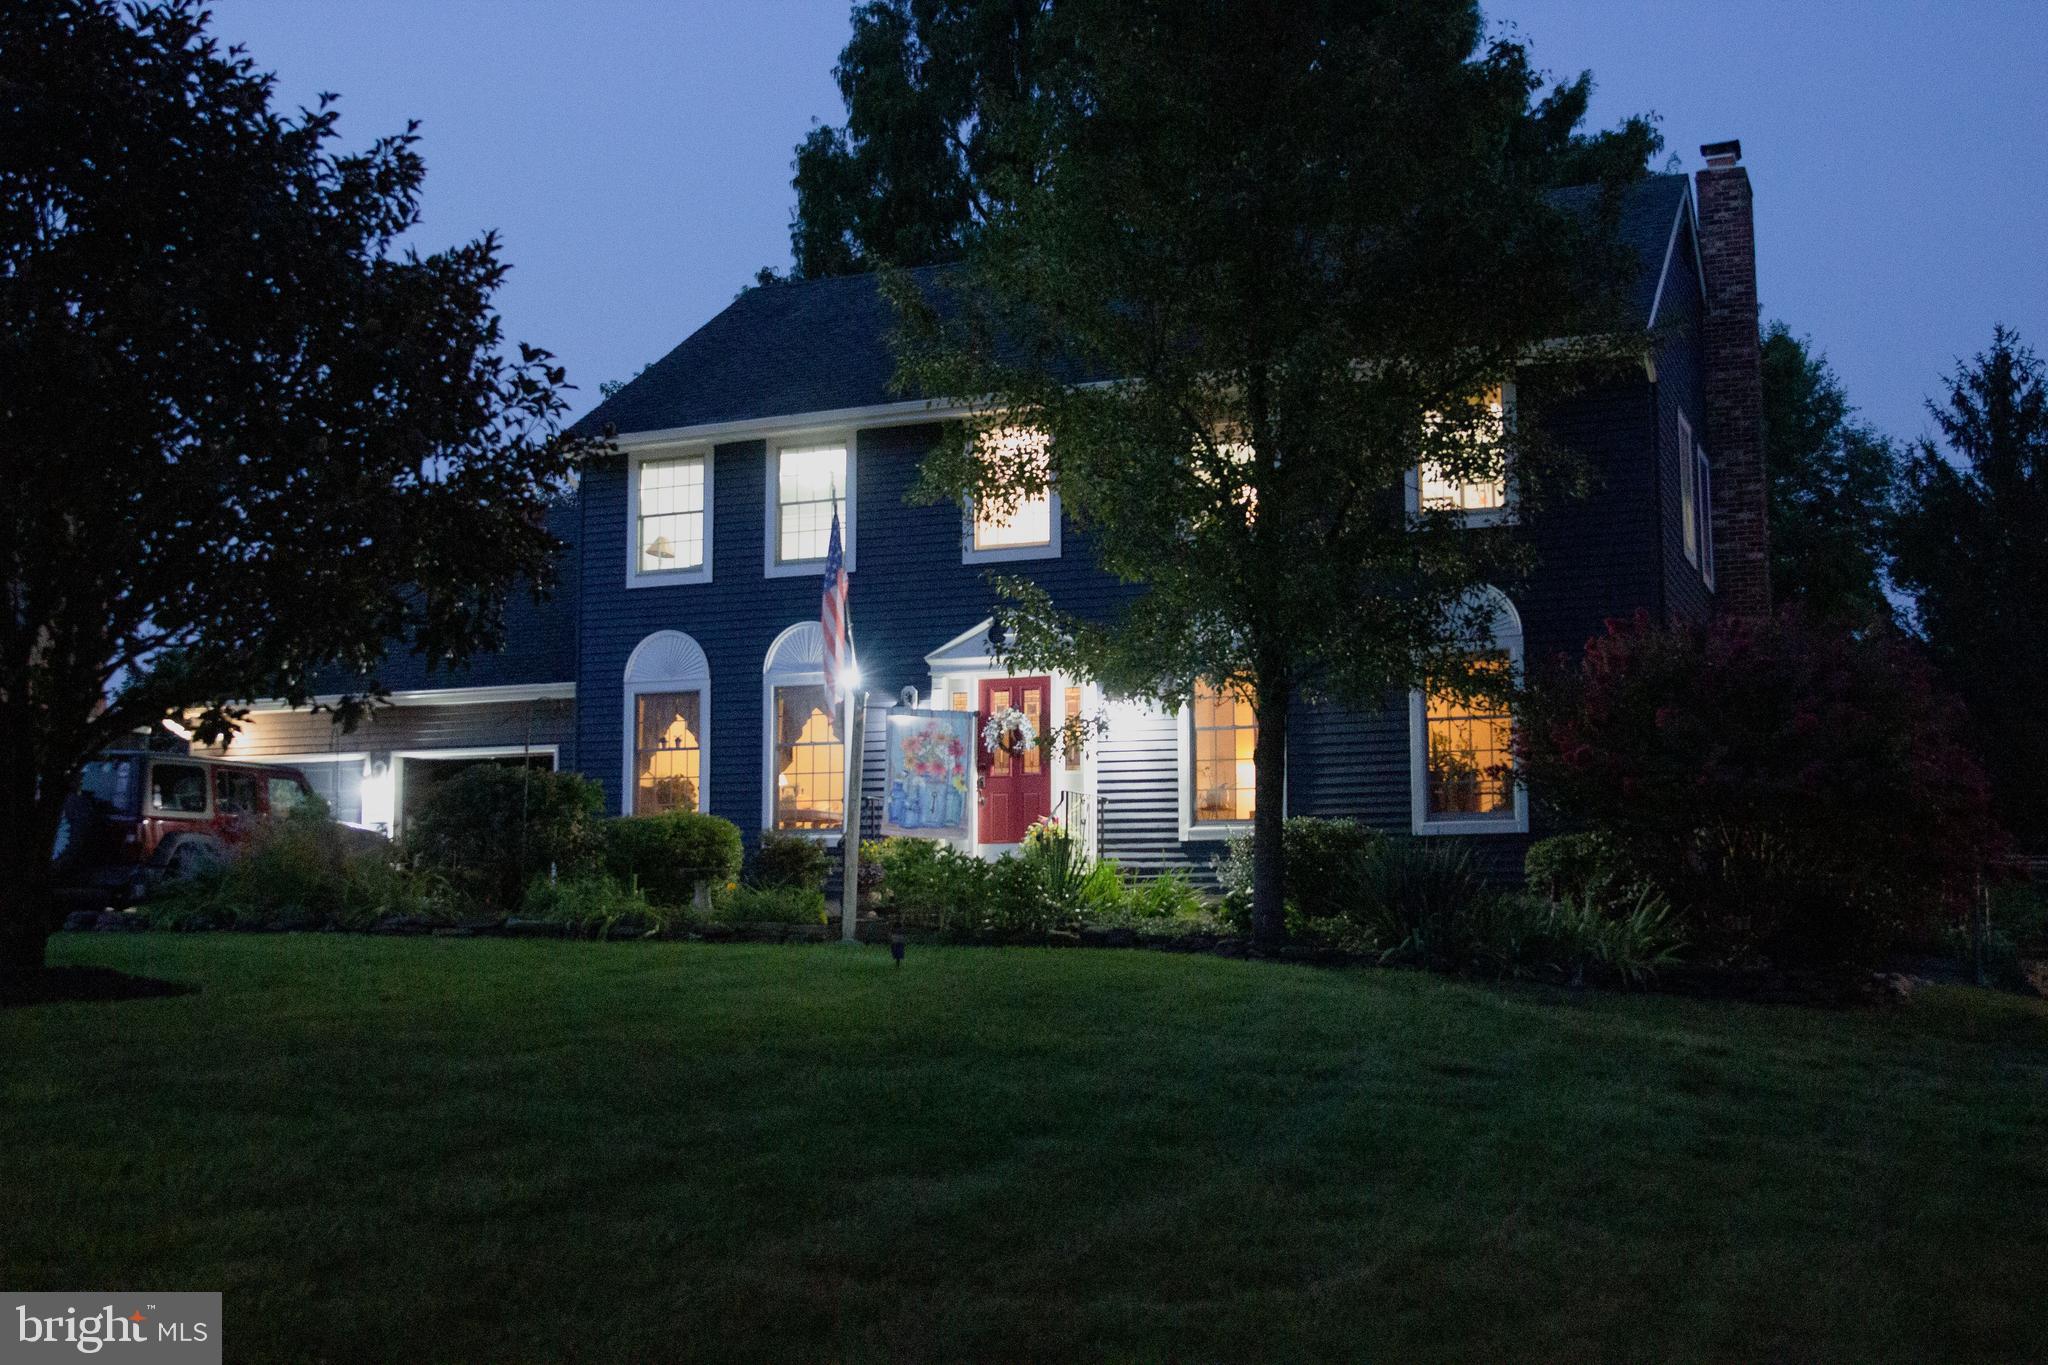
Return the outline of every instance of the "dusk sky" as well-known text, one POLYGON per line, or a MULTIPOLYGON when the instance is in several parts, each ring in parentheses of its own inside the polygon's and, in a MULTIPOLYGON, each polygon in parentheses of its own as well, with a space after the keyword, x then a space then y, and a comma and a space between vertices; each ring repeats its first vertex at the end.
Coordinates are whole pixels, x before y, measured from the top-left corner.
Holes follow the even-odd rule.
MULTIPOLYGON (((786 266, 792 147, 812 123, 843 117, 830 71, 849 26, 840 0, 753 0, 747 3, 352 0, 348 5, 215 0, 216 31, 275 72, 287 106, 339 92, 344 141, 356 146, 418 117, 429 171, 418 247, 430 250, 496 227, 514 268, 500 301, 509 336, 551 348, 567 364, 579 413, 595 403, 600 380, 627 377, 714 315, 763 265, 786 266)), ((1765 317, 1784 319, 1827 353, 1867 420, 1898 437, 1928 430, 1921 403, 1956 359, 1982 348, 1999 321, 2048 350, 2048 37, 2037 2, 1811 3, 1669 0, 1654 6, 1574 0, 1504 0, 1487 8, 1494 23, 1513 27, 1552 72, 1595 72, 1597 124, 1650 110, 1685 171, 1697 170, 1700 143, 1737 136, 1756 187, 1760 284, 1765 317)))

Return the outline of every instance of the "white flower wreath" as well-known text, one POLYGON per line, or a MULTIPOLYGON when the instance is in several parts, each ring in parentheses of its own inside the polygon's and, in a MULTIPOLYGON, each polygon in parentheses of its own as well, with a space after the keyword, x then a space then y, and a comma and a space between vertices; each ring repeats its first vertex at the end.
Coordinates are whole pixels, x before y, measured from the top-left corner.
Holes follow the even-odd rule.
POLYGON ((1003 747, 1006 736, 1014 734, 1018 737, 1014 752, 1037 743, 1037 735, 1026 714, 1013 707, 1004 707, 991 713, 982 730, 982 742, 987 752, 994 753, 1003 747))

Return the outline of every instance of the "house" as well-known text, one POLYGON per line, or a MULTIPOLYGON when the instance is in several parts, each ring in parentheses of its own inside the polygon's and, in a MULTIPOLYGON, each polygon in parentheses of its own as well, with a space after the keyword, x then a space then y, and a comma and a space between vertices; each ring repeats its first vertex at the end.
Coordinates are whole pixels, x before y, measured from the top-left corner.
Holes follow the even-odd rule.
MULTIPOLYGON (((1052 495, 999 523, 904 500, 945 413, 891 394, 890 311, 871 275, 751 289, 582 420, 586 429, 614 428, 620 456, 582 475, 570 552, 573 612, 537 615, 500 659, 478 661, 468 678, 416 681, 368 731, 315 744, 324 717, 258 714, 235 753, 363 765, 362 815, 402 820, 405 798, 435 763, 477 755, 545 757, 598 780, 612 812, 707 809, 742 828, 835 834, 843 811, 841 724, 823 694, 818 583, 833 511, 843 518, 854 639, 867 695, 864 790, 878 792, 885 772, 884 719, 892 708, 1026 712, 1042 730, 1076 714, 1104 716, 1107 729, 1080 753, 996 755, 978 782, 970 842, 985 853, 1015 845, 1033 818, 1055 813, 1129 869, 1202 871, 1252 814, 1250 707, 1207 695, 1178 715, 1103 694, 1082 678, 1010 675, 990 655, 988 567, 1029 574, 1072 611, 1111 611, 1134 591, 1098 571, 1052 495)), ((1643 342, 1641 370, 1572 396, 1549 420, 1594 468, 1594 492, 1515 531, 1533 537, 1540 566, 1525 582, 1497 585, 1497 648, 1512 660, 1575 650, 1609 618, 1767 611, 1754 260, 1749 183, 1737 143, 1712 144, 1699 177, 1652 176, 1630 192, 1620 230, 1639 263, 1632 304, 1643 342)), ((1380 828, 1464 838, 1505 870, 1532 835, 1528 793, 1495 768, 1508 752, 1508 719, 1492 711, 1418 693, 1363 714, 1306 703, 1290 723, 1288 813, 1354 817, 1380 828)), ((1418 470, 1408 495, 1463 508, 1476 523, 1500 518, 1502 487, 1450 487, 1418 470)))

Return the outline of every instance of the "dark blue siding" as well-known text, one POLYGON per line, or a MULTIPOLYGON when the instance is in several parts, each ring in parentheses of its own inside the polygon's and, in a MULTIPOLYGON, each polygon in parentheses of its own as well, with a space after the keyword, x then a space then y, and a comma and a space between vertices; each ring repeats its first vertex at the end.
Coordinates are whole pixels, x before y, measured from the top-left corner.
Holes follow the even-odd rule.
MULTIPOLYGON (((713 456, 713 577, 710 583, 628 589, 624 586, 627 543, 626 476, 621 462, 585 475, 584 614, 578 687, 580 745, 587 773, 605 784, 610 809, 618 810, 623 759, 623 669, 631 650, 654 630, 686 631, 705 649, 711 671, 709 806, 752 834, 760 823, 762 795, 762 671, 768 648, 786 626, 818 618, 821 582, 817 577, 767 578, 763 575, 766 445, 760 440, 718 445, 713 456)), ((961 564, 961 517, 953 505, 910 506, 906 500, 921 458, 937 434, 931 425, 862 430, 857 437, 856 569, 851 576, 849 611, 866 687, 877 701, 891 700, 905 684, 928 690, 931 678, 925 656, 988 616, 995 599, 983 580, 986 567, 961 564)), ((1004 566, 1030 573, 1075 611, 1103 611, 1131 593, 1091 566, 1083 541, 1068 527, 1063 558, 1004 566)))

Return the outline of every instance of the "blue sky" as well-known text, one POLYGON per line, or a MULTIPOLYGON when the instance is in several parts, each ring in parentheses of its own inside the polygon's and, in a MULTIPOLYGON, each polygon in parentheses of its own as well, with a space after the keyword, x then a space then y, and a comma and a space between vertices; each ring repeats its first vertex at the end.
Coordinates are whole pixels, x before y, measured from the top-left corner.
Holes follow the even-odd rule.
MULTIPOLYGON (((343 139, 355 145, 420 118, 429 169, 419 247, 431 250, 497 227, 514 270, 499 300, 510 336, 553 349, 568 367, 579 412, 595 402, 598 381, 629 376, 722 308, 761 265, 786 265, 791 149, 814 120, 838 121, 842 109, 829 72, 847 32, 847 6, 837 0, 559 0, 354 0, 344 4, 214 0, 215 31, 277 74, 281 101, 308 104, 321 89, 341 93, 343 139)), ((1487 14, 1529 42, 1539 63, 1556 72, 1595 71, 1597 122, 1653 110, 1685 170, 1697 170, 1700 143, 1739 136, 1756 186, 1762 306, 1825 349, 1867 419, 1898 437, 1926 431, 1921 403, 1957 357, 1979 350, 2002 320, 2048 351, 2048 31, 2037 3, 1997 0, 1950 3, 1724 0, 1496 0, 1487 14)))

